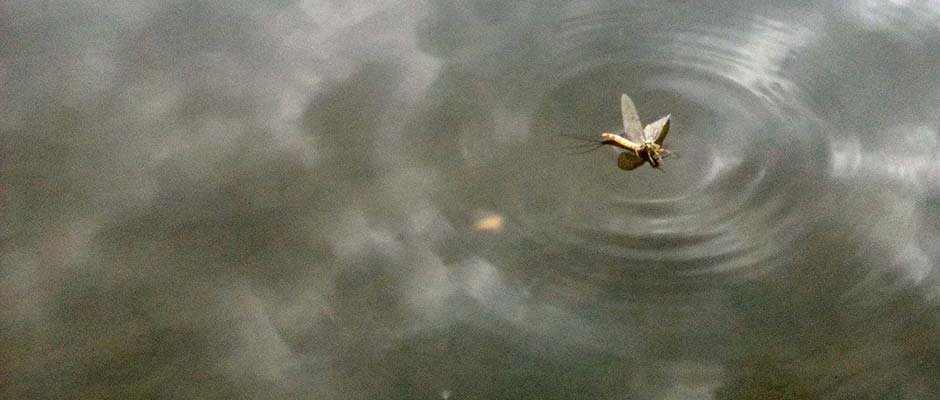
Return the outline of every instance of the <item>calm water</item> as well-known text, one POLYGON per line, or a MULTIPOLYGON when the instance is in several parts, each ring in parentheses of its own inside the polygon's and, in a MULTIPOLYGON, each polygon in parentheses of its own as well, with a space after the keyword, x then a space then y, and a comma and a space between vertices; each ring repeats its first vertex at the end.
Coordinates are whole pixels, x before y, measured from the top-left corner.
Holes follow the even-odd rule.
POLYGON ((8 2, 0 7, 0 113, 3 213, 0 283, 0 398, 513 399, 933 399, 940 390, 940 2, 870 0, 777 6, 744 1, 590 2, 516 1, 341 2, 284 0, 260 2, 182 1, 8 2), (673 124, 666 145, 681 155, 656 170, 620 171, 611 148, 571 156, 569 134, 591 138, 620 128, 619 93, 630 93, 647 123, 670 112, 673 124))

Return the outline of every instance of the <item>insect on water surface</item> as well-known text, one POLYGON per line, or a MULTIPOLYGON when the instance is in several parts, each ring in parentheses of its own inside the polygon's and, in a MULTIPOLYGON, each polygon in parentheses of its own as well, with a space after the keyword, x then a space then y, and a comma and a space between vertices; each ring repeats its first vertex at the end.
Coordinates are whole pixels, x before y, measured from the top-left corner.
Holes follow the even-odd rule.
POLYGON ((623 150, 618 157, 618 168, 625 170, 633 170, 647 162, 655 169, 659 169, 663 159, 676 154, 664 148, 663 143, 669 129, 670 114, 644 127, 641 123, 634 102, 625 94, 621 95, 621 107, 624 129, 623 135, 602 132, 600 141, 590 141, 594 144, 592 150, 605 145, 613 146, 623 150))

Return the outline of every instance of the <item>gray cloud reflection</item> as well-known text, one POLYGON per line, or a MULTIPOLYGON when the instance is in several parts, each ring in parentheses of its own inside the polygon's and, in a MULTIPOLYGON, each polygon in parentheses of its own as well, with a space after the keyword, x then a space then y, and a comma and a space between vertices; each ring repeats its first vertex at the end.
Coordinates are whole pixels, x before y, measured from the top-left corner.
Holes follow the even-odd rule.
POLYGON ((737 1, 638 5, 604 2, 339 2, 289 0, 257 2, 13 2, 0 6, 0 174, 3 216, 0 280, 0 398, 376 398, 931 399, 940 389, 940 277, 940 202, 939 81, 940 3, 867 1, 783 6, 737 1), (561 134, 592 135, 618 129, 620 92, 631 94, 644 121, 672 113, 671 147, 682 155, 657 171, 622 172, 607 149, 572 157, 561 134))

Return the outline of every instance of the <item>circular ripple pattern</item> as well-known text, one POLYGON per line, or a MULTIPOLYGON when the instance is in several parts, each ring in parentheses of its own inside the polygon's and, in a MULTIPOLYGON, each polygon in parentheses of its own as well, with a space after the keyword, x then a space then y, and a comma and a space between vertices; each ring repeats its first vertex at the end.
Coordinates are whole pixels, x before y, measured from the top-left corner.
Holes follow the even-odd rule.
MULTIPOLYGON (((936 217, 924 217, 937 209, 938 167, 938 122, 936 115, 940 81, 929 72, 940 58, 936 40, 937 5, 909 8, 874 3, 808 9, 736 4, 707 8, 673 2, 663 6, 614 8, 573 6, 534 28, 523 23, 504 40, 524 43, 522 50, 502 43, 463 59, 462 73, 474 77, 493 110, 485 131, 469 130, 454 142, 475 143, 483 149, 464 154, 499 154, 487 161, 474 194, 484 199, 477 203, 506 212, 518 235, 487 255, 497 268, 517 275, 525 294, 514 301, 539 301, 554 307, 558 319, 602 334, 572 330, 569 334, 667 376, 688 361, 699 371, 722 370, 717 360, 729 360, 725 379, 703 372, 716 385, 719 398, 765 398, 779 385, 788 397, 919 396, 917 389, 866 384, 870 379, 897 380, 905 373, 886 371, 879 363, 916 375, 922 384, 932 372, 920 368, 909 351, 893 352, 863 327, 873 325, 897 342, 937 332, 938 251, 928 242, 936 238, 936 217), (672 125, 666 146, 681 155, 665 161, 662 172, 645 167, 629 173, 616 169, 616 150, 605 148, 579 155, 566 154, 567 133, 591 140, 601 132, 620 132, 619 93, 629 93, 646 123, 672 113, 672 125), (886 328, 900 320, 919 320, 915 315, 884 315, 884 308, 930 307, 927 325, 886 328), (530 136, 512 141, 522 119, 530 136), (848 359, 859 364, 851 368, 828 360, 848 359), (827 349, 818 354, 804 348, 827 349), (842 339, 844 348, 831 348, 842 339)), ((916 351, 937 354, 919 343, 916 351)))
MULTIPOLYGON (((615 156, 605 150, 557 164, 555 175, 569 186, 582 188, 559 200, 559 209, 568 209, 558 240, 616 257, 623 268, 668 264, 670 271, 685 273, 720 271, 748 273, 780 265, 784 253, 800 233, 805 218, 825 194, 824 182, 829 160, 823 124, 804 103, 782 64, 810 39, 807 33, 794 34, 792 27, 742 14, 726 17, 748 27, 748 32, 727 28, 653 30, 654 21, 638 21, 636 9, 566 19, 560 25, 560 85, 550 88, 533 120, 535 133, 620 131, 617 99, 620 91, 629 93, 640 106, 641 119, 649 122, 669 112, 673 115, 671 134, 666 145, 680 154, 680 159, 666 161, 663 173, 646 168, 627 174, 613 168, 615 156)), ((676 26, 690 27, 680 18, 676 26)))

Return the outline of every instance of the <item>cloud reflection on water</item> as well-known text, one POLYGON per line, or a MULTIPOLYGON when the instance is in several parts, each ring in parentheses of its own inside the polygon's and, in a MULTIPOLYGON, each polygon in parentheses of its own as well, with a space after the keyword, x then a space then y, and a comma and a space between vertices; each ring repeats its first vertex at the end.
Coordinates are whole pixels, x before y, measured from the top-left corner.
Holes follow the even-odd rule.
POLYGON ((496 2, 360 3, 272 1, 259 3, 191 2, 82 4, 13 2, 0 15, 0 120, 5 218, 0 282, 2 362, 3 397, 502 398, 931 398, 940 376, 938 289, 938 101, 940 81, 932 76, 940 57, 937 2, 879 2, 785 7, 734 2, 626 7, 602 2, 496 2), (672 112, 671 146, 683 156, 658 171, 621 172, 606 149, 580 156, 565 156, 559 134, 591 135, 617 128, 619 93, 631 94, 644 121, 672 112))

